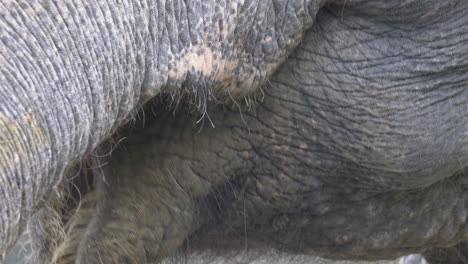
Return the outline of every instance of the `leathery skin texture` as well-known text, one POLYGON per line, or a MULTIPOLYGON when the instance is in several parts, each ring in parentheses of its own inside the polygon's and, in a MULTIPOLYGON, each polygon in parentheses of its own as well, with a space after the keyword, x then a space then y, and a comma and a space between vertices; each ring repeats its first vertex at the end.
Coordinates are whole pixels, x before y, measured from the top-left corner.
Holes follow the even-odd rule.
MULTIPOLYGON (((207 105, 206 113, 215 127, 193 127, 200 117, 189 112, 182 103, 176 115, 162 111, 143 128, 120 132, 124 138, 104 161, 103 174, 95 178, 95 191, 86 195, 96 195, 95 211, 81 225, 86 231, 74 243, 76 263, 142 263, 159 260, 184 246, 189 250, 210 250, 221 252, 228 250, 273 248, 291 253, 317 254, 328 257, 352 259, 392 258, 403 254, 452 245, 466 239, 465 166, 468 158, 467 135, 466 51, 463 12, 468 4, 454 1, 431 13, 421 16, 403 12, 375 17, 371 15, 393 6, 374 6, 367 1, 354 1, 347 7, 330 5, 320 11, 312 28, 306 35, 301 44, 269 81, 263 91, 266 98, 250 111, 239 103, 232 108, 207 105), (450 30, 441 30, 441 25, 450 25, 450 30)), ((414 0, 406 8, 415 7, 414 0)), ((431 6, 421 5, 419 11, 431 6)))
POLYGON ((131 120, 140 107, 151 98, 162 93, 180 98, 181 94, 190 94, 201 110, 208 100, 226 101, 253 93, 275 70, 299 43, 303 34, 312 24, 318 10, 325 2, 321 0, 264 1, 218 0, 175 1, 151 0, 103 0, 89 1, 75 0, 53 1, 4 0, 0 4, 0 90, 0 199, 3 203, 0 209, 0 256, 13 245, 24 229, 27 221, 52 195, 68 170, 80 162, 102 142, 110 137, 118 127, 131 120))
MULTIPOLYGON (((200 116, 183 102, 176 111, 165 112, 164 107, 155 107, 155 117, 146 117, 143 128, 133 125, 117 134, 123 139, 105 160, 101 175, 95 179, 96 206, 86 222, 81 225, 79 243, 73 242, 73 260, 79 263, 143 263, 160 260, 182 247, 190 251, 209 250, 220 253, 231 250, 261 250, 272 248, 294 254, 313 254, 331 258, 354 259, 392 258, 433 248, 453 245, 465 239, 467 234, 466 177, 464 170, 468 160, 466 119, 468 95, 463 84, 467 79, 465 57, 439 59, 436 70, 433 60, 447 54, 443 49, 434 49, 430 41, 438 24, 425 24, 424 31, 419 27, 400 29, 384 18, 380 21, 367 19, 350 8, 348 15, 340 15, 341 9, 330 7, 320 12, 314 25, 296 50, 265 87, 263 101, 250 110, 239 104, 229 107, 209 106, 202 129, 196 124, 200 116), (386 45, 399 52, 371 60, 365 51, 381 48, 386 45)), ((464 51, 466 45, 454 40, 452 50, 464 51)), ((462 17, 446 16, 446 23, 457 24, 462 17)))

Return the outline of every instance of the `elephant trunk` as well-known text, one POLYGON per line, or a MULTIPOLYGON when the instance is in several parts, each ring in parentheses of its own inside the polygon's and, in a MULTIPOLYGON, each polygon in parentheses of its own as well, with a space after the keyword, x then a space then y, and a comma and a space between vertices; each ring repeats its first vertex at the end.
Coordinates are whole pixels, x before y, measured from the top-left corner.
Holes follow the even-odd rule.
POLYGON ((131 3, 132 7, 106 1, 69 1, 57 3, 45 1, 34 2, 24 1, 7 1, 6 6, 0 9, 1 44, 0 50, 0 137, 0 252, 4 252, 15 243, 29 217, 47 198, 61 179, 64 171, 92 150, 118 126, 127 120, 136 106, 142 103, 141 90, 145 73, 148 19, 146 7, 136 1, 131 3))

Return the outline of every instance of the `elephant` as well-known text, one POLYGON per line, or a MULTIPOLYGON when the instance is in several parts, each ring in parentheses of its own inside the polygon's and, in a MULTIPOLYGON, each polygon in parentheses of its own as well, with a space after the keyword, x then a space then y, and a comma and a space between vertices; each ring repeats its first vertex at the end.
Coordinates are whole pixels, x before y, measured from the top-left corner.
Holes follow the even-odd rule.
POLYGON ((44 262, 55 258, 60 263, 145 263, 157 261, 180 250, 215 252, 275 249, 293 254, 310 254, 343 259, 368 259, 391 258, 428 249, 453 246, 467 238, 465 195, 466 186, 468 93, 464 89, 468 79, 468 26, 468 4, 461 0, 437 1, 368 1, 364 0, 308 1, 194 1, 176 2, 155 1, 33 2, 6 0, 0 14, 2 64, 0 68, 0 189, 0 252, 5 252, 17 241, 28 220, 44 262), (55 226, 46 229, 44 238, 40 229, 52 222, 65 230, 54 234, 55 226), (193 124, 207 124, 201 128, 193 124))
POLYGON ((162 92, 179 98, 188 93, 202 109, 208 100, 228 100, 252 96, 259 85, 265 82, 300 41, 306 29, 310 28, 319 9, 326 3, 322 0, 264 1, 200 1, 180 2, 156 0, 92 1, 21 1, 4 0, 0 12, 1 44, 0 154, 1 196, 0 227, 0 250, 2 254, 13 245, 24 229, 28 219, 43 206, 63 179, 65 172, 73 168, 122 125, 132 119, 145 102, 162 92))

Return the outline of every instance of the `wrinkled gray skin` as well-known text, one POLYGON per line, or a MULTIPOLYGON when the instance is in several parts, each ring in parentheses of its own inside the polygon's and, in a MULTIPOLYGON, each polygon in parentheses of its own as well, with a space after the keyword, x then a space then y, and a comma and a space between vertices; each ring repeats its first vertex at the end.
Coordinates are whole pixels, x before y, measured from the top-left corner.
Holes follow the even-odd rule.
POLYGON ((188 93, 202 101, 211 98, 239 98, 254 91, 269 76, 300 41, 305 30, 310 27, 323 1, 214 1, 158 1, 154 0, 128 1, 52 1, 2 0, 0 11, 0 62, 0 130, 0 202, 0 252, 4 252, 14 244, 31 214, 41 207, 68 168, 80 160, 130 118, 137 108, 158 93, 188 93))
POLYGON ((0 202, 0 249, 3 253, 15 242, 28 218, 41 206, 68 168, 90 151, 128 119, 138 106, 159 93, 195 93, 195 98, 239 99, 253 92, 271 76, 264 90, 266 100, 250 111, 224 110, 215 106, 207 110, 216 128, 192 128, 197 119, 182 111, 175 115, 160 115, 145 129, 132 132, 113 153, 105 169, 105 178, 97 178, 98 205, 77 250, 77 263, 146 263, 171 254, 189 237, 190 250, 223 250, 249 248, 274 248, 291 253, 317 254, 337 258, 388 258, 429 248, 449 246, 465 239, 467 235, 465 177, 462 172, 468 161, 467 132, 468 95, 465 88, 468 78, 468 3, 464 1, 348 1, 326 4, 315 1, 288 1, 288 5, 262 2, 234 3, 210 9, 211 2, 204 1, 204 9, 189 1, 173 8, 152 3, 113 4, 96 3, 101 7, 36 5, 7 0, 1 10, 0 121, 0 202), (301 40, 301 46, 282 64, 301 40), (281 63, 283 68, 271 75, 281 63))

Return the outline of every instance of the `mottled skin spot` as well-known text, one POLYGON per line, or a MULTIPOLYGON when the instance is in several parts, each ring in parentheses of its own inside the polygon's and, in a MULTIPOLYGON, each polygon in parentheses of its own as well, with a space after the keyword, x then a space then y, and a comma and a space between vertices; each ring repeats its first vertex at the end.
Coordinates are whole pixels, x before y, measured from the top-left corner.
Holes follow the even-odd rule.
POLYGON ((152 87, 158 83, 157 76, 166 76, 164 81, 171 92, 177 92, 181 86, 198 96, 209 97, 222 101, 240 99, 253 93, 270 78, 272 73, 282 64, 291 51, 301 40, 305 29, 312 25, 313 17, 325 1, 291 1, 286 3, 273 1, 221 1, 211 2, 207 1, 186 7, 186 12, 181 12, 178 21, 171 21, 177 25, 167 25, 167 30, 176 31, 181 39, 176 43, 168 43, 166 54, 161 54, 157 61, 164 63, 148 69, 147 85, 143 92, 153 95, 152 87), (202 10, 202 16, 198 10, 202 10))
POLYGON ((20 119, 13 119, 6 115, 0 113, 0 150, 5 153, 0 153, 0 166, 5 172, 9 170, 13 171, 13 168, 19 164, 20 160, 25 159, 30 155, 29 148, 40 150, 49 144, 43 127, 39 122, 34 113, 27 113, 20 119), (24 134, 24 127, 29 127, 29 134, 24 134), (25 142, 28 144, 26 148, 25 142))

